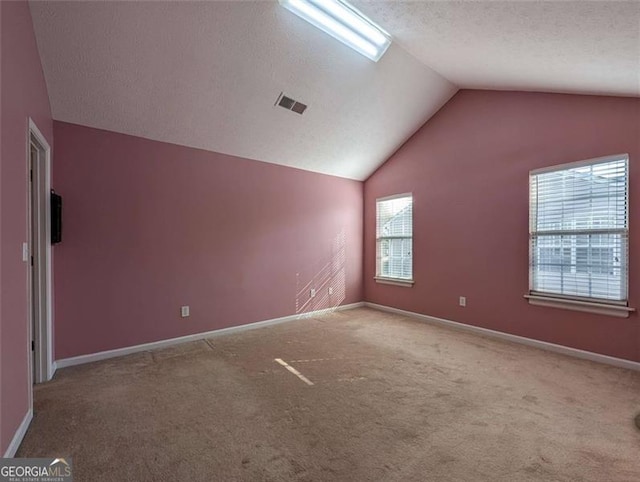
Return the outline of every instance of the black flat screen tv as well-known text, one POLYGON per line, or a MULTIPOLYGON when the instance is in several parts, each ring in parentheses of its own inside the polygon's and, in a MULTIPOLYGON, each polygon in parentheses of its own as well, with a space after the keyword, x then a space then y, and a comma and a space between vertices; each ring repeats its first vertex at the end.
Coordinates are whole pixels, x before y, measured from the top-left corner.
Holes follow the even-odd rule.
POLYGON ((51 192, 51 243, 54 244, 60 243, 62 240, 62 197, 58 194, 52 189, 51 192))

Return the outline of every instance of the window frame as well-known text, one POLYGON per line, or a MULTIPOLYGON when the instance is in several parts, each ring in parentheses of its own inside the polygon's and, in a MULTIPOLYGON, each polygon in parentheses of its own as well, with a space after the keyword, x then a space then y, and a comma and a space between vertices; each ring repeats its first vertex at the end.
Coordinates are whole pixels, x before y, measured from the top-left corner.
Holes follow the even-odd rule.
POLYGON ((406 192, 398 194, 376 198, 375 203, 375 244, 376 242, 375 251, 376 263, 374 280, 378 283, 406 287, 412 287, 414 284, 414 277, 413 270, 414 266, 413 239, 414 217, 414 213, 413 209, 415 205, 413 192, 406 192), (411 237, 402 237, 402 239, 410 239, 411 247, 411 278, 403 278, 381 275, 381 268, 380 264, 381 260, 380 251, 381 241, 390 238, 398 239, 398 236, 388 237, 378 235, 379 230, 378 221, 378 209, 379 203, 402 198, 411 198, 411 205, 412 209, 411 216, 411 237))
MULTIPOLYGON (((575 310, 626 318, 636 309, 628 307, 629 285, 629 250, 630 246, 629 237, 629 223, 630 217, 629 188, 630 168, 629 155, 625 153, 555 165, 529 171, 528 205, 529 209, 529 291, 525 296, 530 304, 544 306, 575 310), (561 171, 610 162, 623 159, 626 163, 626 180, 625 190, 627 202, 626 215, 626 228, 622 231, 614 229, 603 229, 601 234, 619 234, 626 237, 626 250, 624 258, 626 263, 625 276, 626 276, 624 298, 623 300, 614 300, 601 298, 580 296, 534 290, 534 266, 533 238, 539 236, 534 225, 531 201, 534 176, 550 172, 561 171)), ((576 236, 587 234, 598 234, 597 230, 576 229, 567 231, 576 236)), ((566 234, 564 230, 559 230, 557 235, 566 234)), ((565 249, 561 245, 560 250, 565 249)))

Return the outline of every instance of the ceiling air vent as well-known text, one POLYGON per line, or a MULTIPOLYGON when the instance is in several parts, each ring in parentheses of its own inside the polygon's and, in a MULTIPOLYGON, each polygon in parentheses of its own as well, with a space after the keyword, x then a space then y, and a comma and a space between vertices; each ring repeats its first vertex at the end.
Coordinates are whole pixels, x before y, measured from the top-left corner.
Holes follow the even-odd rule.
POLYGON ((277 100, 275 105, 280 106, 288 110, 290 110, 298 114, 303 114, 307 107, 308 106, 304 104, 284 95, 283 93, 280 93, 277 100))

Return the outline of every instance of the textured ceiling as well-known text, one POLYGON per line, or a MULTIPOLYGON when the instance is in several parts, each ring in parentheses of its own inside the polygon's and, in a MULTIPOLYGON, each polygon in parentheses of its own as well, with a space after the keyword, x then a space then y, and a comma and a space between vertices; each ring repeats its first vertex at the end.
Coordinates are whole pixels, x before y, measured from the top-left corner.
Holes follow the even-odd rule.
POLYGON ((640 1, 525 1, 511 0, 507 1, 426 1, 412 2, 384 1, 354 1, 355 5, 375 21, 384 26, 398 42, 421 61, 461 87, 638 96, 640 92, 640 1))
POLYGON ((429 1, 411 2, 354 0, 354 4, 394 36, 394 44, 378 63, 371 62, 285 10, 274 1, 190 2, 30 2, 33 19, 55 119, 355 179, 364 179, 444 104, 459 87, 640 96, 640 2, 591 1, 429 1), (308 106, 303 117, 273 105, 281 91, 308 106))
POLYGON ((457 88, 394 43, 378 64, 370 61, 303 21, 274 2, 30 2, 33 20, 55 119, 178 144, 355 179, 364 179, 454 94, 457 88), (302 116, 273 105, 281 91, 309 106, 302 116))

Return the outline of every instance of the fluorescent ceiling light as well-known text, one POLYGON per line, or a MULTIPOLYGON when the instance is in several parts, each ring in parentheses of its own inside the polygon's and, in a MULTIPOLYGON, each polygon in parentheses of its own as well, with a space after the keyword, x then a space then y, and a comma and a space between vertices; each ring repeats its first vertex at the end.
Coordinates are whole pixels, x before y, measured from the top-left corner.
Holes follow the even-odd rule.
POLYGON ((348 4, 340 0, 279 0, 281 5, 308 22, 332 36, 363 55, 376 62, 381 58, 391 43, 391 38, 389 34, 348 4))

